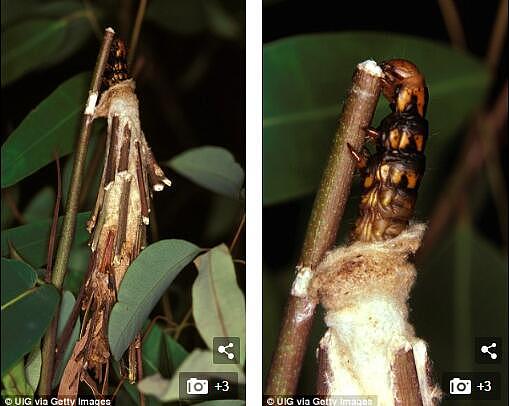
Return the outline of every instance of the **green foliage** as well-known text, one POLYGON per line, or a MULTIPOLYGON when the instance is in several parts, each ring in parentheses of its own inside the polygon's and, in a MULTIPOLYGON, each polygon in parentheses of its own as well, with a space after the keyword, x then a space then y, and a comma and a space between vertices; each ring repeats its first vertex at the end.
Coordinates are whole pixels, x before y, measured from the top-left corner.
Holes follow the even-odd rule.
POLYGON ((11 1, 2 2, 2 40, 1 44, 2 68, 1 85, 3 87, 18 79, 28 72, 58 63, 77 51, 88 38, 91 33, 91 28, 88 20, 90 12, 85 9, 79 2, 71 1, 56 1, 45 4, 37 4, 33 1, 11 1))
MULTIPOLYGON (((1 256, 8 256, 10 244, 14 247, 17 253, 27 262, 36 268, 46 264, 47 256, 47 250, 50 230, 52 219, 48 219, 1 231, 1 256)), ((88 238, 88 233, 85 228, 86 222, 90 216, 90 212, 78 213, 76 232, 74 238, 74 245, 83 244, 88 238)), ((62 218, 60 216, 57 231, 57 237, 60 237, 62 218)))
POLYGON ((155 243, 146 248, 130 265, 121 283, 118 295, 118 302, 114 305, 110 317, 108 334, 111 351, 115 359, 119 360, 122 355, 144 324, 149 314, 173 280, 184 267, 189 264, 200 251, 199 247, 183 240, 163 240, 155 243))
POLYGON ((37 388, 39 383, 41 373, 42 357, 40 343, 37 343, 34 348, 30 353, 27 358, 25 366, 25 374, 28 382, 34 393, 37 388))
MULTIPOLYGON (((65 367, 72 353, 75 344, 79 338, 80 330, 81 326, 80 319, 78 318, 71 333, 67 346, 64 350, 64 354, 61 361, 54 374, 52 386, 56 387, 60 381, 62 375, 65 367)), ((72 293, 68 291, 64 291, 62 297, 60 308, 59 321, 58 319, 57 336, 60 339, 66 324, 70 316, 75 303, 75 299, 72 293)))
POLYGON ((245 377, 242 370, 238 369, 238 365, 218 364, 213 364, 212 360, 213 358, 211 351, 205 350, 195 349, 185 360, 178 369, 177 373, 175 373, 172 379, 168 380, 163 378, 158 374, 146 377, 138 385, 138 389, 142 392, 146 394, 152 395, 164 402, 179 400, 179 374, 183 372, 194 372, 198 371, 207 373, 238 372, 238 382, 241 384, 245 382, 245 377))
POLYGON ((45 220, 52 217, 55 200, 55 193, 51 187, 44 187, 34 196, 24 211, 24 219, 29 223, 35 222, 39 220, 45 220))
POLYGON ((225 337, 230 336, 240 337, 241 347, 240 359, 242 366, 245 360, 245 301, 244 296, 237 284, 234 266, 229 250, 225 245, 221 245, 200 256, 194 261, 198 271, 198 276, 194 282, 192 291, 193 299, 193 315, 197 328, 208 347, 213 350, 213 337, 221 336, 225 337))
POLYGON ((1 372, 2 376, 17 362, 26 354, 31 351, 35 344, 39 342, 53 317, 59 298, 58 291, 51 285, 46 284, 36 287, 36 272, 27 265, 18 261, 2 258, 1 281, 2 288, 1 347, 2 356, 1 361, 1 372), (25 322, 28 314, 32 322, 25 322))
POLYGON ((2 391, 2 395, 9 396, 30 396, 34 394, 34 390, 27 380, 27 377, 25 373, 24 360, 20 359, 12 368, 2 375, 2 381, 4 388, 2 391))
POLYGON ((90 80, 90 73, 82 73, 73 77, 62 84, 30 113, 2 145, 1 152, 2 162, 1 166, 2 188, 15 184, 21 180, 54 160, 56 155, 62 157, 72 151, 79 128, 80 119, 86 98, 86 90, 90 80))
MULTIPOLYGON (((445 151, 465 118, 483 99, 489 80, 489 74, 485 67, 473 57, 432 41, 395 34, 353 32, 349 33, 305 35, 283 39, 266 45, 263 52, 263 200, 266 205, 290 200, 312 193, 318 185, 341 109, 341 103, 351 84, 351 77, 356 65, 367 59, 381 61, 396 57, 403 57, 412 60, 425 75, 430 94, 428 117, 430 124, 430 137, 427 148, 428 165, 432 167, 444 158, 445 151)), ((376 126, 389 110, 387 101, 381 99, 373 122, 376 126)), ((421 196, 433 196, 432 190, 436 187, 435 179, 425 176, 421 196)))
POLYGON ((229 197, 239 199, 241 196, 241 191, 244 181, 244 172, 231 153, 223 148, 211 146, 206 146, 188 150, 170 160, 168 165, 183 176, 190 179, 197 184, 216 193, 229 197))
POLYGON ((172 32, 182 35, 197 35, 208 31, 213 34, 228 39, 238 39, 243 33, 241 27, 241 21, 244 17, 241 15, 241 6, 242 2, 234 2, 233 6, 226 1, 214 0, 181 0, 173 1, 172 7, 168 7, 166 1, 162 0, 154 0, 149 3, 146 15, 147 19, 172 32))

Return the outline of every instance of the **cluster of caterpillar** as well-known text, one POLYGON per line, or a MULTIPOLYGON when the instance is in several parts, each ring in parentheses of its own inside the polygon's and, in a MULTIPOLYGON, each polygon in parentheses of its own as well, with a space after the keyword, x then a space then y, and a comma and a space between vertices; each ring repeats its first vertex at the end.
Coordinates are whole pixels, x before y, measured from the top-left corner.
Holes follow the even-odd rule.
POLYGON ((383 119, 379 127, 366 129, 367 139, 375 143, 376 151, 371 155, 365 146, 360 153, 348 145, 361 175, 363 188, 359 210, 360 212, 351 236, 352 241, 383 241, 395 237, 406 229, 414 212, 418 189, 425 170, 425 160, 424 151, 428 133, 428 123, 425 117, 428 96, 428 92, 423 75, 413 63, 403 59, 394 59, 384 62, 380 65, 383 71, 382 90, 385 97, 389 100, 392 113, 383 119))

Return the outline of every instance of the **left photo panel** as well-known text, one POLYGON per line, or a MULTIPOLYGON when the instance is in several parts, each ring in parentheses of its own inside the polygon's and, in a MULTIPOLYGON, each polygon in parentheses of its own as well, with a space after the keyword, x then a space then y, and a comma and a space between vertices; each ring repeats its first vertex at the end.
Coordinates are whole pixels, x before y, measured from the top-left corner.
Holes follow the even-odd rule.
POLYGON ((245 235, 246 89, 245 1, 84 0, 2 0, 1 39, 1 84, 3 93, 1 112, 1 394, 4 405, 53 404, 152 405, 187 403, 244 405, 246 396, 246 239, 245 235))

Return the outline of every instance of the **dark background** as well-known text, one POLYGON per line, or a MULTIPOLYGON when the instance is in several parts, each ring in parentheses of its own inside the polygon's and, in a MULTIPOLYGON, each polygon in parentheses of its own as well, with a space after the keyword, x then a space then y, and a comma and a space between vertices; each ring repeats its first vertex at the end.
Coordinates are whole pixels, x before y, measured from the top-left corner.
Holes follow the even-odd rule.
MULTIPOLYGON (((377 31, 407 34, 446 43, 450 41, 438 2, 433 1, 425 2, 394 1, 388 2, 362 2, 358 1, 340 2, 323 1, 305 2, 304 1, 264 1, 263 22, 263 39, 265 43, 291 36, 311 33, 353 31, 377 31)), ((273 349, 277 339, 280 320, 293 276, 292 270, 298 259, 314 197, 310 196, 285 203, 264 207, 263 216, 264 307, 264 380, 267 373, 273 349)), ((464 30, 467 49, 480 59, 485 57, 499 5, 499 1, 472 2, 468 1, 455 1, 464 30)), ((489 198, 476 213, 473 222, 476 230, 507 255, 507 248, 501 235, 493 199, 489 198)), ((304 393, 314 393, 316 363, 314 353, 317 343, 324 331, 321 309, 317 314, 298 390, 304 393)), ((421 324, 428 317, 441 318, 439 314, 423 316, 427 312, 432 313, 433 309, 425 310, 426 297, 419 293, 419 281, 413 295, 411 307, 414 312, 411 316, 417 327, 417 333, 430 330, 421 324)), ((491 104, 506 79, 507 61, 507 48, 505 44, 501 61, 496 70, 494 82, 485 105, 491 104)), ((455 161, 461 159, 459 145, 451 150, 448 166, 439 169, 444 173, 444 184, 453 169, 455 161)), ((507 137, 500 145, 500 155, 503 165, 504 176, 507 181, 507 137)), ((341 234, 348 230, 355 220, 355 213, 345 213, 341 234)), ((433 346, 433 337, 422 337, 431 342, 431 356, 438 345, 433 346)), ((359 189, 353 185, 352 195, 358 198, 359 189)), ((437 375, 444 371, 438 364, 436 368, 437 375)), ((444 354, 448 351, 442 347, 437 353, 444 354)), ((466 341, 473 343, 474 337, 465 337, 466 341)), ((445 279, 441 283, 447 284, 449 280, 445 279)), ((466 133, 466 128, 462 128, 461 132, 466 133)), ((453 291, 454 287, 450 286, 449 291, 453 291)), ((468 359, 471 354, 464 354, 468 359)), ((457 138, 461 142, 461 134, 457 138)))

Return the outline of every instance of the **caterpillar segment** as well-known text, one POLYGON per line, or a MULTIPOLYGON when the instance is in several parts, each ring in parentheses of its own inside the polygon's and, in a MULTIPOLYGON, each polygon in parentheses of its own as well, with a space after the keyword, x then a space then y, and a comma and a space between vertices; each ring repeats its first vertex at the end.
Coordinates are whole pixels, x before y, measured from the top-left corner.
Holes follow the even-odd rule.
POLYGON ((424 152, 428 134, 428 124, 424 116, 428 94, 424 78, 415 65, 402 59, 395 59, 381 64, 384 73, 383 84, 383 92, 391 105, 392 113, 385 117, 378 128, 366 128, 366 140, 375 144, 375 152, 371 154, 365 146, 359 151, 348 145, 352 157, 355 161, 362 180, 362 192, 358 218, 350 238, 355 241, 381 241, 396 237, 407 227, 414 213, 418 190, 425 171, 425 159, 424 152))

